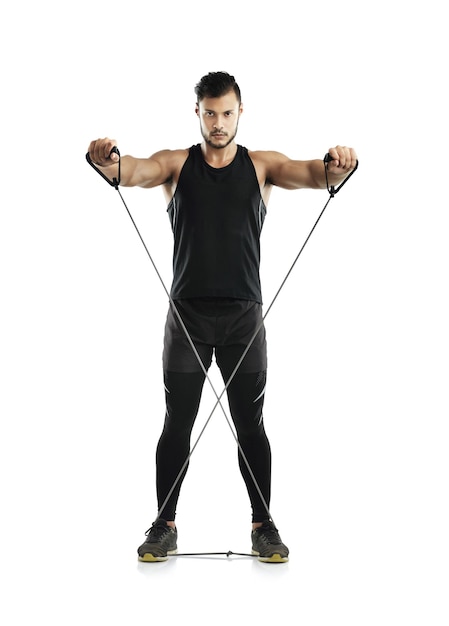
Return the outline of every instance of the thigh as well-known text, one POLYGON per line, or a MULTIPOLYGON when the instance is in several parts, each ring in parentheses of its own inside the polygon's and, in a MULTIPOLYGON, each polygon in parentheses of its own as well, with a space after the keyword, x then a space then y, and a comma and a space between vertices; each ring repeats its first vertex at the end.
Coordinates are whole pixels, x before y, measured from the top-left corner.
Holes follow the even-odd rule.
POLYGON ((225 340, 216 347, 216 357, 217 363, 226 382, 236 369, 240 373, 258 373, 267 369, 267 350, 266 333, 263 321, 262 308, 258 303, 247 303, 237 302, 236 306, 241 307, 234 316, 229 318, 225 340))
MULTIPOLYGON (((200 359, 206 371, 210 366, 212 359, 213 350, 212 346, 202 343, 190 335, 188 337, 178 318, 178 316, 174 310, 171 304, 166 319, 164 338, 163 361, 163 367, 164 371, 187 373, 202 372, 200 359)), ((189 333, 189 328, 183 320, 187 333, 189 333)), ((183 318, 177 307, 178 314, 183 318)))

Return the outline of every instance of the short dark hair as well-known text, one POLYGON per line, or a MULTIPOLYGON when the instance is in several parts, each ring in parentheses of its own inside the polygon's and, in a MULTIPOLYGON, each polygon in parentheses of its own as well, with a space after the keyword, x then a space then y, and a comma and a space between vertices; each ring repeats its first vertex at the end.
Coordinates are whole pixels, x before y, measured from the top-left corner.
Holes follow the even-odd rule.
POLYGON ((228 73, 219 71, 221 72, 210 72, 206 75, 202 77, 195 87, 195 93, 199 102, 206 97, 213 98, 220 97, 233 90, 238 100, 239 104, 241 103, 241 94, 240 89, 234 77, 228 73))

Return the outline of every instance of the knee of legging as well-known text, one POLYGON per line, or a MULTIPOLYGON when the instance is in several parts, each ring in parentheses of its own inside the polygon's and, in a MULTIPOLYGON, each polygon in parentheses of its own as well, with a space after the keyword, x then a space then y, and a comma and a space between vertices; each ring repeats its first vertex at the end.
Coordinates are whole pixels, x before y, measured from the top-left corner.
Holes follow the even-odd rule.
POLYGON ((256 386, 254 383, 243 385, 241 378, 236 385, 228 390, 228 401, 232 417, 237 430, 243 433, 263 434, 263 427, 264 387, 256 386))
POLYGON ((194 409, 189 411, 187 408, 172 408, 167 407, 162 434, 163 437, 173 440, 188 438, 190 437, 197 413, 194 409))
POLYGON ((233 415, 233 420, 236 430, 237 437, 241 443, 249 442, 266 438, 266 433, 265 431, 262 412, 261 411, 251 415, 247 413, 242 416, 233 415))

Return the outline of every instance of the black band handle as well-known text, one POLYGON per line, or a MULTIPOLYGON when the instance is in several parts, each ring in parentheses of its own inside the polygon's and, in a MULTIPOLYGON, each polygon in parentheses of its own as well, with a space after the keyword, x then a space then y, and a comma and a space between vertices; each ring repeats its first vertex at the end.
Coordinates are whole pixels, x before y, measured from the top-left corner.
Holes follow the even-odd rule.
POLYGON ((92 166, 94 170, 104 178, 109 184, 117 189, 120 183, 120 153, 117 147, 118 146, 114 146, 109 153, 109 158, 113 152, 119 156, 118 167, 118 178, 114 177, 112 181, 97 167, 91 159, 89 152, 86 155, 86 159, 88 163, 92 166))
POLYGON ((359 164, 358 160, 356 160, 356 166, 336 189, 333 185, 329 187, 327 176, 327 164, 332 161, 338 159, 334 159, 329 153, 326 153, 323 160, 325 167, 326 183, 328 191, 332 197, 336 194, 349 179, 354 173, 357 169, 359 164))

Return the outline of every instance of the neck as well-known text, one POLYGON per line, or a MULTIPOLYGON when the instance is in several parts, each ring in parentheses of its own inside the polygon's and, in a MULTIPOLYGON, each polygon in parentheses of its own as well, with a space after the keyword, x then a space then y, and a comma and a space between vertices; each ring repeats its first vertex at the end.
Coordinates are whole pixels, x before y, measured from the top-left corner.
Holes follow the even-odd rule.
POLYGON ((233 142, 224 148, 215 148, 203 141, 201 145, 203 156, 206 162, 213 167, 219 168, 228 165, 235 157, 237 150, 237 146, 235 142, 233 142))

